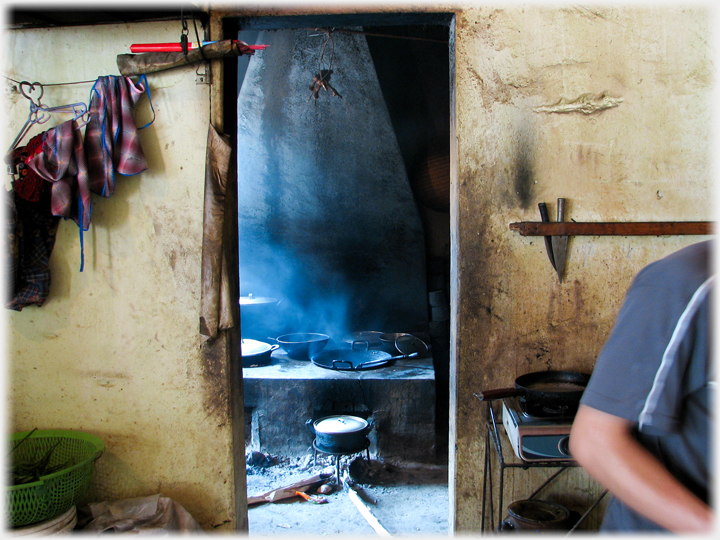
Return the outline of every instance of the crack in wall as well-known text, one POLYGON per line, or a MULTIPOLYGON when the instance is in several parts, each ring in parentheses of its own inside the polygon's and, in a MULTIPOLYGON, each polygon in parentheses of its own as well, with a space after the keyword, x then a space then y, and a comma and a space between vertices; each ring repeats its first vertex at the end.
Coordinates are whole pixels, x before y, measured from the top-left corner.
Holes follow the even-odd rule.
POLYGON ((617 107, 623 101, 622 98, 615 98, 610 96, 605 92, 595 95, 588 93, 582 94, 573 100, 562 98, 554 104, 550 105, 545 105, 534 108, 534 112, 549 113, 568 113, 579 112, 587 115, 599 112, 611 108, 617 107))

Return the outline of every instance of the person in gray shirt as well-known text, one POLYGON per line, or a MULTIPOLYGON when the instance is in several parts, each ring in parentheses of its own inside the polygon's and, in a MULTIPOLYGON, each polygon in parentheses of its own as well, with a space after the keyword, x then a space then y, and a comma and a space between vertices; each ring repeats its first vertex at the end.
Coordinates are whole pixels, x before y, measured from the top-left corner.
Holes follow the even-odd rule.
POLYGON ((570 453, 581 466, 613 494, 600 527, 604 531, 622 532, 667 531, 678 533, 712 532, 715 515, 710 505, 712 490, 714 368, 712 350, 712 240, 691 245, 647 266, 637 275, 628 291, 609 337, 601 351, 573 424, 570 439, 570 453))

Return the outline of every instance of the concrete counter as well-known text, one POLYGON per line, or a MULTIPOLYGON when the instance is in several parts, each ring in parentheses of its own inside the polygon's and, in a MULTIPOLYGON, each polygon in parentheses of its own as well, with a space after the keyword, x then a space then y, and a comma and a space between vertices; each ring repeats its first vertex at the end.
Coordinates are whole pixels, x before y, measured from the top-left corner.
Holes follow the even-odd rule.
POLYGON ((258 367, 243 368, 243 379, 339 379, 381 380, 390 379, 405 379, 434 380, 433 357, 428 357, 420 359, 410 359, 390 360, 387 365, 379 368, 356 371, 336 370, 329 369, 318 366, 310 361, 303 361, 291 359, 283 352, 277 350, 272 353, 270 365, 258 367))
POLYGON ((293 360, 281 351, 273 352, 271 365, 243 369, 245 405, 246 443, 249 448, 277 455, 299 456, 311 453, 314 436, 304 423, 330 414, 350 414, 373 419, 375 425, 369 435, 371 454, 384 459, 411 462, 434 462, 436 455, 435 424, 435 382, 432 358, 391 360, 387 366, 361 371, 348 371, 327 369, 306 361, 293 360))

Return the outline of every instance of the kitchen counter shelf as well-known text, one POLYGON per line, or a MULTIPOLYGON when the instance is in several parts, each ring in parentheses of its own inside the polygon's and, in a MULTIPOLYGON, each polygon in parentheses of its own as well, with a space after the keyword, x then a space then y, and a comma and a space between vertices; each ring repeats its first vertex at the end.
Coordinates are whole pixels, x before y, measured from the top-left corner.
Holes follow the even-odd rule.
POLYGON ((326 379, 377 380, 400 379, 434 380, 434 373, 433 360, 431 355, 421 359, 410 359, 390 360, 386 366, 373 369, 359 370, 337 370, 320 367, 308 360, 293 360, 280 350, 276 350, 272 354, 270 364, 266 366, 252 367, 243 367, 243 379, 326 379))
MULTIPOLYGON (((502 442, 495 411, 492 406, 492 402, 487 401, 487 407, 484 463, 481 530, 486 532, 488 526, 494 526, 494 532, 501 532, 504 512, 503 494, 504 490, 504 473, 506 468, 520 468, 526 470, 532 468, 559 468, 526 499, 532 499, 543 489, 570 468, 579 466, 574 460, 552 461, 539 461, 529 462, 519 458, 509 461, 505 459, 502 442), (493 506, 493 487, 491 467, 491 457, 493 450, 497 457, 500 470, 499 475, 498 498, 498 517, 495 519, 495 510, 493 506)), ((570 534, 578 528, 601 501, 608 491, 606 489, 581 516, 566 534, 570 534)))

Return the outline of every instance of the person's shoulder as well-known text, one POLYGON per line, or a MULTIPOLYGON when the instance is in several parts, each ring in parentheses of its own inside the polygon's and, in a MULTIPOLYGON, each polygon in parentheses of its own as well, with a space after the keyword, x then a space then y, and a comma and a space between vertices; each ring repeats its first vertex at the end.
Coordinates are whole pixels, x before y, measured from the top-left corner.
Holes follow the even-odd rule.
POLYGON ((672 288, 683 288, 689 291, 694 291, 709 279, 713 272, 712 263, 714 244, 714 240, 708 240, 687 246, 665 257, 646 266, 637 276, 635 280, 635 286, 660 286, 672 288))

